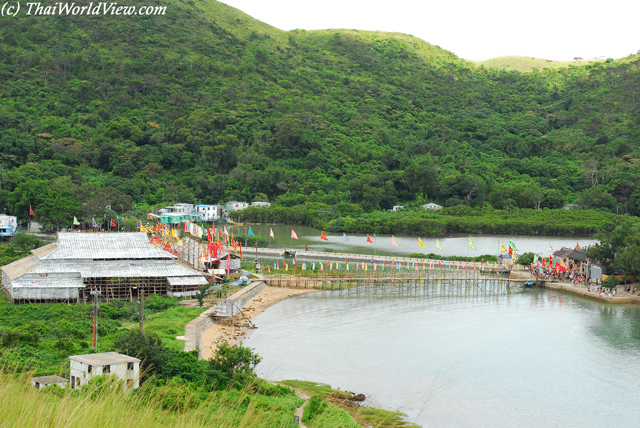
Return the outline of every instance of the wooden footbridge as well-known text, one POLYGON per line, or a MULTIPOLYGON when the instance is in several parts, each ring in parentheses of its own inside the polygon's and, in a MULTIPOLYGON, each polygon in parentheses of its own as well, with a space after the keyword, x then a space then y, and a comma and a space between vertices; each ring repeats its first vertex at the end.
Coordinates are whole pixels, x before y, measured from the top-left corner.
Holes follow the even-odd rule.
POLYGON ((382 287, 411 288, 429 288, 437 290, 441 293, 487 294, 504 293, 509 292, 514 286, 526 281, 521 279, 510 279, 509 276, 496 271, 441 269, 426 269, 415 271, 411 270, 399 271, 394 270, 373 272, 328 272, 280 273, 269 275, 264 275, 266 283, 270 286, 292 288, 312 288, 324 290, 356 290, 377 289, 382 287))

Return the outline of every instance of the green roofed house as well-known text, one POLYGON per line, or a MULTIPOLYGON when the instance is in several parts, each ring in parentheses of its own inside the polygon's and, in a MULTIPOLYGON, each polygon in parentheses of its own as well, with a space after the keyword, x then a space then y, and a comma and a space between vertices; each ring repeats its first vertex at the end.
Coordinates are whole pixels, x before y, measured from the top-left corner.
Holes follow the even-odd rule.
POLYGON ((199 220, 199 213, 195 211, 193 204, 180 203, 162 208, 155 213, 149 214, 163 224, 177 224, 186 221, 194 222, 199 220))

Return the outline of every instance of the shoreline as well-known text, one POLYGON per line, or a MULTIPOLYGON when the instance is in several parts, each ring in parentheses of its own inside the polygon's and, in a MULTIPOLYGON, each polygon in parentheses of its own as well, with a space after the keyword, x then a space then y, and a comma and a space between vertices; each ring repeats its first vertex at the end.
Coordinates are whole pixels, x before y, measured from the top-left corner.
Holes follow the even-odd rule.
POLYGON ((208 329, 202 334, 204 359, 208 359, 212 357, 218 345, 225 342, 231 345, 238 345, 250 329, 247 325, 245 318, 250 320, 272 306, 287 299, 300 295, 325 291, 314 289, 300 289, 276 287, 267 287, 264 291, 248 303, 242 308, 241 312, 244 317, 236 315, 226 323, 218 323, 208 329))
POLYGON ((628 293, 625 291, 616 290, 616 296, 610 298, 606 296, 600 296, 593 286, 593 291, 588 291, 587 286, 582 284, 574 285, 569 282, 545 282, 543 288, 564 292, 589 298, 607 303, 618 304, 624 304, 629 303, 636 304, 640 304, 640 295, 628 293))

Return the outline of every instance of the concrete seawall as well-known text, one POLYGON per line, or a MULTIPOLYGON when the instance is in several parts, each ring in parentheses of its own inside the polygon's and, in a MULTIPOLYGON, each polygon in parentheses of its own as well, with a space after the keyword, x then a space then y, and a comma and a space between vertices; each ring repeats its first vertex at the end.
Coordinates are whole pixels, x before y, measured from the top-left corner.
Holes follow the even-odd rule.
POLYGON ((608 303, 620 304, 629 303, 633 303, 640 304, 640 296, 636 295, 627 296, 629 295, 622 296, 618 295, 614 298, 609 298, 606 296, 601 296, 595 291, 595 287, 590 293, 584 285, 574 286, 573 284, 565 282, 545 282, 544 285, 545 288, 569 293, 597 300, 608 303))
MULTIPOLYGON (((199 350, 199 358, 203 359, 203 341, 202 336, 204 332, 216 324, 215 315, 221 315, 220 307, 215 306, 205 311, 185 326, 185 343, 184 350, 187 351, 199 350)), ((264 291, 268 286, 261 275, 254 275, 258 278, 247 286, 240 290, 230 297, 223 300, 219 305, 223 308, 222 314, 227 315, 223 312, 229 311, 233 315, 237 314, 241 308, 264 291)))

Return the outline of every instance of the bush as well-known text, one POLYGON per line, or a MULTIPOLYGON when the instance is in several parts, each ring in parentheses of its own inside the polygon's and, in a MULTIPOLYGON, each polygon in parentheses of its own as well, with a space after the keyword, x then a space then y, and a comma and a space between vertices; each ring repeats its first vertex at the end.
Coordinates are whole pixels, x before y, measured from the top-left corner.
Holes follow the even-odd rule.
POLYGON ((178 305, 178 301, 174 298, 163 296, 156 294, 150 294, 144 301, 145 309, 149 309, 153 311, 161 311, 178 305))
POLYGON ((528 266, 532 264, 533 263, 534 255, 532 252, 526 252, 517 260, 516 264, 528 266))
POLYGON ((215 355, 209 362, 211 368, 222 373, 226 377, 226 381, 230 386, 237 387, 241 387, 256 378, 254 368, 262 359, 249 348, 236 345, 232 346, 225 342, 219 346, 215 355))
POLYGON ((17 233, 11 240, 11 245, 16 248, 20 251, 24 252, 44 246, 45 242, 35 236, 24 233, 17 233))
POLYGON ((611 275, 606 278, 606 279, 602 281, 602 287, 608 288, 612 288, 618 285, 619 281, 617 277, 613 275, 611 275))
POLYGON ((302 420, 305 422, 309 422, 321 413, 326 408, 327 404, 323 399, 321 395, 315 393, 310 399, 307 405, 305 406, 302 420))

